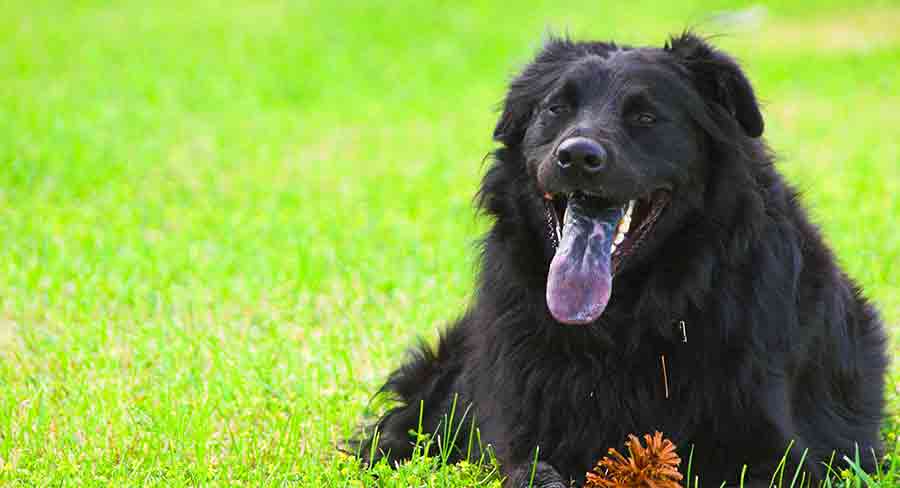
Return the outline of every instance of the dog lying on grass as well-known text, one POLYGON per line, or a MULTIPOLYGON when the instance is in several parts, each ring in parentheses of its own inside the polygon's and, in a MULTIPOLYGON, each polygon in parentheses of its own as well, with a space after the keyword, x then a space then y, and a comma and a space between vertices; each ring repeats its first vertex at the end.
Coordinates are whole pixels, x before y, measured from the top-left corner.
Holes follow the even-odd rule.
MULTIPOLYGON (((508 486, 528 486, 536 447, 540 447, 533 485, 561 487, 584 482, 585 474, 610 446, 620 446, 629 433, 663 431, 686 453, 693 447, 692 473, 711 486, 736 482, 745 464, 749 486, 765 486, 784 457, 788 474, 799 468, 819 481, 827 474, 823 463, 859 452, 867 470, 881 451, 878 431, 882 423, 886 336, 875 310, 840 268, 796 196, 776 170, 773 156, 761 139, 764 123, 751 84, 735 60, 688 32, 657 48, 552 39, 512 82, 493 136, 501 144, 482 183, 477 202, 493 223, 484 240, 477 294, 467 313, 446 331, 436 348, 418 347, 408 362, 392 373, 381 391, 401 402, 377 421, 378 446, 369 438, 358 441, 362 456, 400 460, 410 457, 421 410, 424 432, 435 432, 455 399, 470 407, 481 436, 500 461, 508 486)), ((469 443, 466 427, 457 438, 458 456, 469 443)))

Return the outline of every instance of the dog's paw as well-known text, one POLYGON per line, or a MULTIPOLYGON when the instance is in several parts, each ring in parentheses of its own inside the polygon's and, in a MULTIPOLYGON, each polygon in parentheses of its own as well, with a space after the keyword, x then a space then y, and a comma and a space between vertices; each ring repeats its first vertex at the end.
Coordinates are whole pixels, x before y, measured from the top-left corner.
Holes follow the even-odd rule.
POLYGON ((520 466, 512 471, 504 484, 504 488, 568 488, 569 486, 563 479, 561 475, 548 463, 541 461, 535 466, 529 463, 520 466))

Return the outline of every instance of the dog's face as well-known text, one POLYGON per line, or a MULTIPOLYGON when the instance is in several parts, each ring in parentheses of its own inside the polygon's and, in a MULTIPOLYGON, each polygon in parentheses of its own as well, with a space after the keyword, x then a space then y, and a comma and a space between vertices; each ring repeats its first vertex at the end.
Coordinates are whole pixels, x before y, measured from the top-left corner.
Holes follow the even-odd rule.
POLYGON ((536 176, 540 188, 550 195, 566 195, 578 190, 605 199, 610 203, 624 204, 637 197, 649 197, 654 190, 671 191, 676 180, 691 172, 698 161, 702 139, 693 125, 682 94, 677 93, 679 78, 672 70, 651 61, 649 53, 633 50, 612 52, 606 57, 591 55, 572 62, 563 68, 558 80, 536 107, 532 122, 527 127, 522 147, 530 172, 536 176))
POLYGON ((526 171, 537 187, 534 197, 544 200, 548 247, 554 253, 547 276, 547 304, 553 316, 561 323, 582 324, 594 322, 602 313, 610 297, 613 276, 626 271, 630 263, 652 252, 667 230, 675 228, 679 211, 667 211, 674 201, 702 194, 711 162, 710 150, 716 139, 760 136, 763 123, 748 81, 732 60, 693 36, 684 35, 664 48, 621 49, 609 44, 552 41, 513 83, 495 136, 509 148, 520 152, 526 171))

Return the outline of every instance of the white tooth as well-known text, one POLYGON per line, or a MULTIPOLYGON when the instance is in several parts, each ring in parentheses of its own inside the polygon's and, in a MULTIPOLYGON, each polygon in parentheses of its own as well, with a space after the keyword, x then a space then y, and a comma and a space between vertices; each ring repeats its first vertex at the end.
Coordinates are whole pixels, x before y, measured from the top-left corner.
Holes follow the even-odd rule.
POLYGON ((623 217, 620 221, 619 225, 617 227, 617 231, 622 234, 628 233, 627 232, 630 227, 630 218, 626 217, 623 217))
POLYGON ((634 200, 630 200, 624 214, 617 227, 617 232, 614 239, 614 243, 611 248, 614 253, 618 246, 624 241, 631 224, 631 220, 635 202, 634 200))

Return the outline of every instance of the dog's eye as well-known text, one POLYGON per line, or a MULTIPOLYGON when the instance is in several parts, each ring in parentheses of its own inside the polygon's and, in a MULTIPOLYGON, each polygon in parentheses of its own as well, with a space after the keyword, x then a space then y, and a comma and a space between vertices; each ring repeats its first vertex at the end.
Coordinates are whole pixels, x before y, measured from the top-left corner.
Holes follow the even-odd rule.
POLYGON ((640 112, 632 115, 631 117, 631 121, 634 125, 643 126, 650 126, 654 124, 657 120, 655 115, 651 113, 647 112, 640 112))
POLYGON ((561 115, 565 113, 569 110, 569 106, 562 104, 553 104, 546 107, 545 110, 549 115, 556 116, 561 115))

